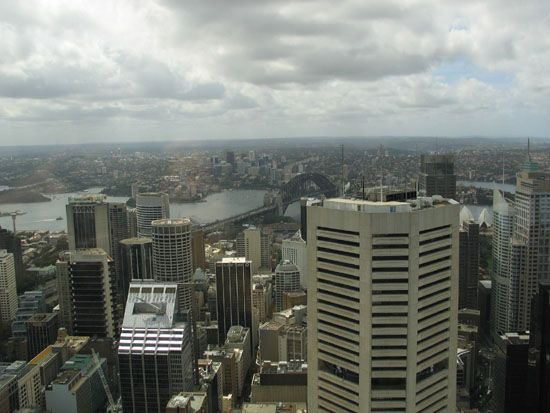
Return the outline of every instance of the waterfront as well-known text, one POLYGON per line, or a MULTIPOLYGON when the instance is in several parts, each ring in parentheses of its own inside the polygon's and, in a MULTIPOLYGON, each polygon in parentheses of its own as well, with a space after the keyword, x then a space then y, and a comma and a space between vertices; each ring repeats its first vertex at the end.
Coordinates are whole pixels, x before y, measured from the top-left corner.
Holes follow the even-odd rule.
MULTIPOLYGON (((192 203, 170 203, 171 217, 190 217, 200 223, 206 223, 240 214, 261 206, 266 190, 233 190, 212 194, 206 197, 206 202, 192 203)), ((17 230, 40 230, 59 231, 66 230, 66 206, 69 197, 100 192, 101 188, 91 188, 86 191, 77 193, 57 194, 45 194, 53 200, 49 202, 6 204, 0 205, 0 211, 14 211, 19 210, 26 213, 25 215, 17 216, 17 230), (61 216, 64 220, 55 220, 61 216)), ((0 226, 11 229, 12 225, 11 217, 0 217, 0 226)), ((126 202, 128 198, 107 196, 107 200, 113 202, 126 202)))

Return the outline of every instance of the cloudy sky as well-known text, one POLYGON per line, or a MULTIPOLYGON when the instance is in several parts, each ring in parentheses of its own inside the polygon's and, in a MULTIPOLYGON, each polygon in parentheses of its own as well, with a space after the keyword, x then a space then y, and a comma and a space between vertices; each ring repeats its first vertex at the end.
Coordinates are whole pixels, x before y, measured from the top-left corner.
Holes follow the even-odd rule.
POLYGON ((550 136, 550 0, 364 0, 350 1, 306 0, 289 1, 279 0, 50 0, 0 1, 0 145, 150 140, 248 138, 301 136, 398 135, 451 136, 550 136))

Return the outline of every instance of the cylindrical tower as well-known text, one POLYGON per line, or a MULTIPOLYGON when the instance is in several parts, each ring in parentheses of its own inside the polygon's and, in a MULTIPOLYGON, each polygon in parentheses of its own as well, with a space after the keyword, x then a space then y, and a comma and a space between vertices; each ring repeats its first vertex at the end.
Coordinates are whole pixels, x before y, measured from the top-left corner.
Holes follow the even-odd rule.
POLYGON ((275 305, 276 311, 280 311, 284 310, 283 305, 283 293, 300 291, 300 272, 296 265, 288 260, 284 260, 276 267, 275 274, 275 305))

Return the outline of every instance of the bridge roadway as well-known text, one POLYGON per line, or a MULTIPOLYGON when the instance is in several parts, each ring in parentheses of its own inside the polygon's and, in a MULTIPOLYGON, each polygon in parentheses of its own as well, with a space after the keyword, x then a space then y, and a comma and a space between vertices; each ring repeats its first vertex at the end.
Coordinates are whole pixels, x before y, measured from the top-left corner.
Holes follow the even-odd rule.
POLYGON ((218 220, 211 223, 206 224, 200 227, 203 230, 205 234, 220 230, 223 230, 226 224, 238 222, 249 218, 255 216, 260 215, 277 210, 278 207, 275 203, 274 205, 264 206, 248 211, 244 213, 233 216, 222 220, 218 220))

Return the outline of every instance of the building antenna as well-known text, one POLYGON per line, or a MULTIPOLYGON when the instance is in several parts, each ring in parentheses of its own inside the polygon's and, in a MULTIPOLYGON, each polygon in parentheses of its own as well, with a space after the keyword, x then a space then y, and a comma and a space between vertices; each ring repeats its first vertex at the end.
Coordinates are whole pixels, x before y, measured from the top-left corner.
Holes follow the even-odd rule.
POLYGON ((530 138, 528 138, 527 141, 527 152, 528 160, 529 164, 531 162, 530 145, 530 138))
POLYGON ((502 184, 506 183, 505 182, 505 172, 504 155, 504 151, 503 149, 502 156, 502 184))
POLYGON ((344 180, 344 144, 341 144, 341 187, 342 197, 344 197, 344 191, 345 187, 344 180))
POLYGON ((381 174, 380 179, 380 202, 383 202, 383 174, 381 174))
POLYGON ((365 200, 365 178, 363 173, 362 178, 362 199, 365 200))

